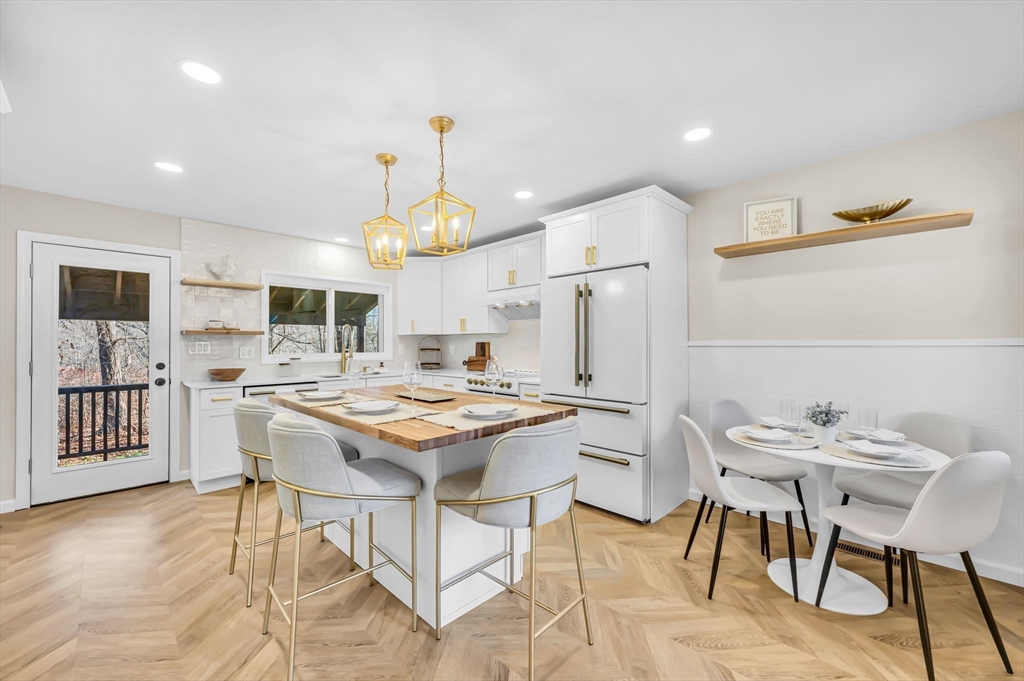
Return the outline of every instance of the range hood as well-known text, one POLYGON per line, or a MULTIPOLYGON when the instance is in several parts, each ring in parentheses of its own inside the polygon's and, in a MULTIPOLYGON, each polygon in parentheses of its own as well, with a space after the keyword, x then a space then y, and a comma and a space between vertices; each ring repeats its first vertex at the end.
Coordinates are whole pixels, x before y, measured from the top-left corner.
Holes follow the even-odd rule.
POLYGON ((497 292, 488 297, 487 304, 495 313, 509 321, 531 320, 540 318, 540 286, 532 286, 506 291, 497 292))

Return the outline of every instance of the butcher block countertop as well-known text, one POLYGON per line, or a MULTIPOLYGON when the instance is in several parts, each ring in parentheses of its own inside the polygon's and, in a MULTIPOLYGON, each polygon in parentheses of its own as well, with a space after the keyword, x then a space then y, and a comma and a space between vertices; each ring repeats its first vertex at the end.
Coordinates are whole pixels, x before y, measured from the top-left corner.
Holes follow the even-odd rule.
MULTIPOLYGON (((536 425, 577 415, 577 408, 506 399, 499 399, 504 403, 520 404, 525 407, 550 409, 549 414, 494 424, 482 422, 479 428, 469 431, 461 431, 427 422, 420 419, 411 419, 376 425, 367 425, 321 409, 314 403, 307 404, 285 399, 277 395, 272 395, 268 397, 271 403, 406 449, 421 452, 501 434, 518 428, 536 425)), ((427 392, 448 394, 456 398, 450 401, 428 403, 417 401, 423 407, 439 411, 453 411, 463 406, 490 403, 491 397, 429 388, 427 392)), ((390 385, 346 391, 374 399, 392 399, 408 404, 410 400, 395 395, 406 390, 403 385, 390 385)))

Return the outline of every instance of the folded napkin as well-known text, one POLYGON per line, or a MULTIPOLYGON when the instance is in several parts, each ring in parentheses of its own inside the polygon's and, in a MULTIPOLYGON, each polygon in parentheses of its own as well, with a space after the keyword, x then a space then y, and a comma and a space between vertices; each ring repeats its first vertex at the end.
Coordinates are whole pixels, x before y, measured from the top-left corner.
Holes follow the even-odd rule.
POLYGON ((883 455, 898 455, 906 452, 906 449, 873 443, 866 440, 853 440, 844 443, 846 447, 855 451, 868 454, 883 455))
POLYGON ((744 427, 740 430, 748 435, 755 437, 756 439, 773 440, 789 440, 792 436, 790 432, 775 428, 768 430, 748 427, 744 427))
POLYGON ((777 417, 758 417, 758 423, 771 428, 779 428, 788 425, 784 419, 777 417))
POLYGON ((901 440, 905 440, 906 436, 902 433, 882 428, 870 432, 870 437, 877 439, 893 441, 901 440))

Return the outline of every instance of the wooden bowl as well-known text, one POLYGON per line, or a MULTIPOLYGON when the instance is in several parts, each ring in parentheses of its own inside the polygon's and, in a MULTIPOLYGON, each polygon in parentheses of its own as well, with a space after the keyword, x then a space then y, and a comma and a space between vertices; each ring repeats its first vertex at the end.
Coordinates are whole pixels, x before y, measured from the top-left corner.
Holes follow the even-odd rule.
POLYGON ((911 203, 913 199, 908 198, 906 199, 896 200, 865 207, 834 212, 833 216, 846 221, 862 223, 870 223, 878 221, 890 216, 901 210, 911 203))
POLYGON ((246 369, 244 368, 218 368, 214 369, 208 369, 208 373, 217 381, 234 381, 244 373, 246 369))

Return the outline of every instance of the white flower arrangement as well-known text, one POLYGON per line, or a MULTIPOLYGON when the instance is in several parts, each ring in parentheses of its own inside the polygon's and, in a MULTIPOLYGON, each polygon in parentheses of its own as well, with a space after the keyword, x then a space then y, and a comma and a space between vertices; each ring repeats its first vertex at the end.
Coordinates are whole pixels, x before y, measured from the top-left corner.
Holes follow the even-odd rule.
POLYGON ((828 401, 823 405, 817 402, 806 409, 806 419, 815 425, 828 428, 837 426, 848 411, 837 409, 832 406, 832 401, 828 401))

